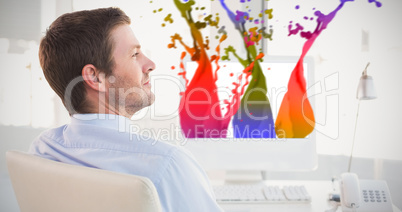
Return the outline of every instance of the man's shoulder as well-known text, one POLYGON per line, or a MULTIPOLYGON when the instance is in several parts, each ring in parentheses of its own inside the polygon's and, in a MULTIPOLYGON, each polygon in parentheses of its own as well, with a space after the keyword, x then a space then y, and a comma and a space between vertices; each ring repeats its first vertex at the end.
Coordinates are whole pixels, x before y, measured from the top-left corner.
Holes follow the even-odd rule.
POLYGON ((58 127, 46 129, 41 132, 34 140, 34 142, 36 141, 52 139, 50 140, 58 140, 63 136, 63 132, 67 125, 63 125, 58 127))
POLYGON ((51 148, 49 147, 54 146, 54 144, 62 142, 63 138, 63 131, 66 126, 67 125, 63 125, 58 127, 44 130, 36 137, 33 140, 28 151, 32 154, 40 155, 41 156, 49 159, 56 160, 52 157, 51 157, 47 154, 43 155, 40 150, 51 148))
POLYGON ((100 126, 82 125, 80 126, 67 124, 62 126, 45 130, 34 140, 33 145, 48 146, 58 146, 64 149, 80 149, 106 151, 117 151, 131 153, 137 153, 147 155, 152 155, 166 157, 171 157, 176 154, 177 151, 181 152, 182 150, 170 141, 162 141, 143 135, 113 129, 100 126))

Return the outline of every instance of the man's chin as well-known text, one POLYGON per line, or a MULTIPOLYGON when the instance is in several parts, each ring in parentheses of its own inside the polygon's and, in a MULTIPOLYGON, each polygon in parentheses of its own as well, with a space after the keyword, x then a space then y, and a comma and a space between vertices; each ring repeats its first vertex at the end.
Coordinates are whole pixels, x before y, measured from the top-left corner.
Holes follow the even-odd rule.
POLYGON ((148 106, 152 105, 155 101, 155 96, 152 92, 150 95, 149 102, 150 104, 148 106))
POLYGON ((134 104, 126 106, 126 111, 133 114, 145 108, 150 106, 154 103, 155 99, 155 97, 153 93, 152 93, 148 96, 147 100, 144 100, 141 105, 137 104, 134 104))

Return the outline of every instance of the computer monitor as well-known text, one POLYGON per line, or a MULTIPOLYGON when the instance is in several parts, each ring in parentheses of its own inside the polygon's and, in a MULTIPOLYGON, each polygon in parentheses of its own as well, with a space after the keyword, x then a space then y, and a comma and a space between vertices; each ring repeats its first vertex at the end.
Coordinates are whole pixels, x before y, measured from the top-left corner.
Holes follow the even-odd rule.
MULTIPOLYGON (((275 171, 302 171, 313 170, 317 165, 317 161, 315 137, 315 130, 304 138, 285 139, 281 138, 260 138, 256 139, 250 138, 233 138, 231 121, 228 130, 228 138, 187 138, 183 146, 193 153, 195 157, 206 170, 275 171)), ((267 81, 267 95, 271 104, 274 121, 275 121, 283 98, 287 90, 287 86, 291 72, 292 72, 299 58, 291 56, 266 56, 260 64, 267 81)), ((218 88, 225 87, 231 82, 227 80, 228 69, 236 75, 236 69, 239 73, 244 69, 238 61, 219 61, 220 69, 217 73, 219 79, 216 83, 218 88)), ((314 89, 310 87, 314 84, 314 60, 310 57, 306 57, 303 62, 304 71, 307 87, 307 96, 314 95, 314 89)), ((190 81, 198 66, 197 62, 185 61, 186 76, 190 81)), ((311 105, 314 111, 314 99, 309 97, 311 105)), ((219 98, 225 98, 223 95, 219 98)))

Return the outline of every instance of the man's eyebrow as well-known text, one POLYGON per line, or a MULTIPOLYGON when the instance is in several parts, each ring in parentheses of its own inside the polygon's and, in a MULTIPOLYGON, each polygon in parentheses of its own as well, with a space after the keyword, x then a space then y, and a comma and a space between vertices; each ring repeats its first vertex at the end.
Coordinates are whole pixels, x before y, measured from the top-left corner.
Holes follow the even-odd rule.
POLYGON ((130 54, 136 49, 140 49, 141 47, 141 45, 134 45, 130 46, 130 48, 128 49, 128 53, 130 54))
POLYGON ((140 49, 141 47, 141 45, 137 44, 139 45, 135 45, 131 46, 130 50, 136 49, 140 49))

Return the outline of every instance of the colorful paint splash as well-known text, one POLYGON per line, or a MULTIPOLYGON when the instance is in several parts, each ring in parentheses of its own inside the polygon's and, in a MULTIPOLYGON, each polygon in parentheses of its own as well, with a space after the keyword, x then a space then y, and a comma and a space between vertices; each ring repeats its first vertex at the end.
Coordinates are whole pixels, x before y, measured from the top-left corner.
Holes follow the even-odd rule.
MULTIPOLYGON (((301 55, 292 73, 288 83, 288 90, 283 99, 275 124, 272 115, 270 102, 267 97, 267 87, 266 80, 259 63, 264 54, 258 53, 256 45, 263 38, 271 39, 272 29, 267 33, 265 28, 252 27, 247 29, 245 25, 247 21, 258 25, 265 20, 249 17, 247 12, 238 11, 232 12, 226 5, 224 0, 219 0, 236 29, 241 33, 247 54, 247 59, 241 59, 232 46, 225 49, 225 55, 220 56, 220 46, 227 36, 224 25, 217 31, 223 36, 217 36, 220 44, 215 48, 216 54, 210 57, 206 54, 209 47, 208 37, 203 37, 201 30, 207 26, 219 28, 219 17, 206 16, 203 21, 194 21, 191 12, 196 0, 173 0, 190 29, 193 40, 193 46, 186 45, 178 33, 172 36, 172 41, 167 48, 176 48, 176 40, 186 49, 181 55, 180 74, 186 82, 186 90, 181 93, 180 112, 180 122, 184 136, 188 138, 217 138, 226 137, 227 129, 233 115, 233 128, 235 138, 304 138, 313 131, 315 124, 314 114, 306 93, 306 81, 303 75, 303 62, 304 58, 316 39, 332 20, 345 3, 353 0, 341 0, 339 6, 326 16, 317 9, 314 14, 317 18, 317 26, 313 32, 305 31, 303 26, 296 22, 294 27, 292 21, 289 25, 289 35, 299 34, 303 38, 307 39, 303 47, 301 55), (233 83, 235 87, 232 91, 233 95, 231 100, 220 101, 217 94, 217 73, 220 68, 218 60, 229 60, 230 52, 244 67, 243 74, 233 83), (192 79, 187 78, 183 59, 188 53, 192 60, 198 62, 198 67, 192 79), (220 110, 223 106, 228 110, 224 115, 220 110), (216 65, 216 69, 212 71, 212 63, 216 65), (247 83, 241 84, 243 79, 247 83)), ((260 18, 265 14, 272 19, 272 9, 260 12, 260 18)), ((170 13, 163 21, 170 23, 174 23, 170 13)), ((378 0, 367 0, 378 7, 382 5, 378 0)), ((305 15, 304 20, 315 20, 305 15)), ((196 10, 201 10, 206 8, 197 7, 196 10)), ((300 9, 299 4, 294 9, 300 9)))
MULTIPOLYGON (((275 124, 275 129, 279 137, 284 138, 304 138, 312 132, 315 126, 315 120, 313 111, 309 101, 308 101, 306 89, 306 81, 303 75, 303 59, 313 44, 316 39, 324 29, 326 29, 328 25, 336 15, 339 10, 343 7, 345 3, 353 0, 341 0, 339 6, 333 11, 327 15, 324 14, 317 10, 314 14, 317 18, 317 24, 315 29, 313 32, 309 31, 303 31, 304 27, 296 22, 294 29, 292 22, 289 25, 289 35, 295 35, 299 33, 301 37, 307 39, 303 47, 301 55, 292 73, 288 83, 288 90, 285 95, 281 104, 275 124)), ((382 3, 376 2, 378 7, 380 7, 382 3)), ((299 9, 299 5, 297 5, 295 9, 299 9)), ((375 1, 369 0, 370 3, 375 1)))
MULTIPOLYGON (((192 7, 196 2, 193 0, 183 2, 179 0, 173 0, 179 10, 182 16, 186 21, 190 29, 193 40, 193 47, 186 45, 178 34, 172 35, 172 43, 167 47, 172 48, 176 48, 176 40, 187 50, 182 53, 181 62, 188 52, 193 60, 198 63, 198 67, 192 79, 188 81, 183 61, 179 67, 184 71, 180 73, 186 81, 186 90, 182 94, 180 105, 181 109, 179 114, 181 127, 185 137, 190 138, 207 138, 226 137, 227 129, 232 114, 228 113, 223 115, 221 111, 221 103, 218 97, 217 91, 217 87, 215 83, 217 79, 216 75, 213 71, 211 63, 220 59, 219 52, 219 45, 217 48, 218 53, 210 58, 207 54, 209 41, 203 37, 201 30, 208 25, 218 27, 219 18, 214 20, 211 15, 204 18, 204 22, 199 21, 195 22, 192 16, 192 7)), ((226 39, 226 35, 222 35, 220 42, 226 39)), ((227 105, 232 108, 232 105, 227 105)), ((233 109, 228 110, 232 111, 233 109)))
MULTIPOLYGON (((182 94, 180 105, 182 109, 179 114, 182 130, 186 138, 195 138, 199 137, 203 138, 226 137, 229 123, 233 115, 237 112, 240 105, 240 97, 244 94, 244 90, 248 83, 241 85, 240 82, 243 78, 243 74, 238 77, 239 83, 232 83, 236 86, 232 91, 232 96, 231 100, 220 101, 217 94, 217 88, 216 84, 217 78, 217 73, 220 68, 218 61, 220 60, 220 44, 215 49, 217 54, 208 57, 207 52, 209 43, 208 39, 204 40, 200 30, 206 27, 207 25, 218 28, 219 20, 217 16, 214 21, 211 14, 204 18, 204 22, 199 21, 195 22, 191 14, 193 5, 195 4, 195 0, 190 0, 186 2, 182 2, 178 0, 174 0, 174 2, 189 26, 193 40, 193 47, 186 45, 178 34, 172 36, 172 43, 167 47, 172 48, 176 48, 176 40, 182 45, 190 55, 193 61, 198 62, 198 67, 192 79, 187 79, 183 61, 180 66, 183 72, 178 73, 186 80, 186 90, 182 94), (227 112, 222 115, 221 108, 226 107, 227 112), (217 68, 213 71, 211 63, 215 63, 217 68)), ((244 62, 244 78, 248 81, 248 76, 253 75, 257 66, 260 71, 259 65, 254 63, 263 57, 263 54, 257 54, 254 46, 253 53, 249 57, 248 62, 244 62)), ((249 34, 245 35, 245 41, 248 46, 252 46, 261 39, 262 34, 257 32, 257 27, 249 30, 249 34)), ((220 38, 220 43, 225 40, 227 36, 224 30, 224 26, 218 30, 223 34, 220 38)), ((260 83, 254 80, 250 84, 260 83)), ((185 57, 186 53, 184 52, 181 59, 185 57)), ((261 82, 266 82, 262 78, 261 82)))
MULTIPOLYGON (((241 101, 239 109, 234 117, 232 122, 234 135, 235 138, 275 138, 276 136, 271 107, 267 94, 267 88, 266 79, 262 71, 258 60, 254 60, 254 58, 262 58, 257 56, 257 50, 256 45, 263 37, 271 39, 272 31, 266 34, 265 29, 259 29, 256 27, 251 27, 247 31, 246 24, 249 20, 253 21, 253 18, 249 16, 247 12, 236 11, 236 14, 229 9, 224 0, 220 0, 221 5, 226 11, 230 19, 243 38, 244 45, 247 51, 247 59, 243 59, 239 57, 233 47, 226 49, 226 56, 227 58, 230 51, 245 68, 251 63, 254 63, 250 81, 241 101)), ((272 18, 272 9, 263 11, 266 15, 267 13, 269 19, 272 18)), ((254 20, 254 24, 259 24, 259 20, 254 20)))

